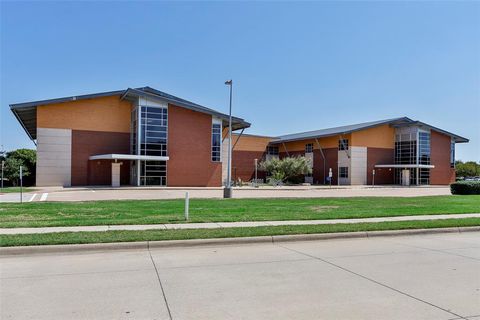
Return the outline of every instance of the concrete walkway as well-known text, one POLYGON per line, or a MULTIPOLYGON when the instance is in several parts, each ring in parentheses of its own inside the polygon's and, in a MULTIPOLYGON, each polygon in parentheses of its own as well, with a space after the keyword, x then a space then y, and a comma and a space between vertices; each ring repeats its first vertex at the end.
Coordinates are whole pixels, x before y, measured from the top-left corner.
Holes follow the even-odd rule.
POLYGON ((0 256, 0 319, 28 320, 141 319, 208 320, 261 319, 269 320, 308 319, 400 320, 411 319, 434 320, 477 320, 480 313, 480 233, 448 233, 412 236, 382 237, 312 241, 166 248, 147 248, 140 250, 89 252, 70 252, 8 256, 0 256))
MULTIPOLYGON (((29 202, 48 201, 48 202, 120 200, 149 200, 172 199, 184 199, 187 190, 191 199, 203 198, 208 199, 223 199, 223 188, 177 188, 169 187, 157 188, 153 187, 143 188, 122 187, 118 188, 59 188, 51 187, 36 190, 32 192, 23 194, 23 202, 29 202)), ((330 187, 322 186, 284 186, 282 187, 263 187, 259 188, 243 187, 234 188, 233 198, 300 198, 351 197, 411 197, 452 195, 448 186, 413 186, 409 187, 395 186, 334 186, 330 187)), ((20 195, 16 193, 0 194, 0 203, 13 202, 20 202, 20 195)))
POLYGON ((274 226, 293 225, 316 225, 339 224, 368 223, 402 221, 418 221, 448 219, 480 218, 480 213, 472 213, 468 214, 454 214, 432 215, 403 216, 370 218, 348 219, 309 220, 264 221, 238 222, 191 223, 168 224, 132 225, 115 225, 93 226, 57 227, 21 228, 0 228, 0 235, 27 234, 36 234, 60 232, 93 232, 117 230, 164 230, 187 229, 216 229, 223 228, 246 227, 274 226))

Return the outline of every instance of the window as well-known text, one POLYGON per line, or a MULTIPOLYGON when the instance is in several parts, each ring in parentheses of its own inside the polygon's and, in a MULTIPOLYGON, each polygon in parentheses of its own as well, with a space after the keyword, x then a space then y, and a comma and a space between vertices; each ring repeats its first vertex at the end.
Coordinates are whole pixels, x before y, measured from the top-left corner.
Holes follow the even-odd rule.
POLYGON ((168 110, 167 108, 141 106, 140 147, 140 155, 167 156, 167 132, 168 110))
POLYGON ((396 134, 395 145, 395 164, 417 164, 417 141, 416 132, 409 133, 396 134))
POLYGON ((419 131, 419 164, 423 164, 428 165, 430 164, 430 134, 429 132, 425 132, 419 131))
POLYGON ((338 148, 340 150, 348 150, 348 139, 339 139, 339 143, 338 148))
POLYGON ((348 167, 339 167, 339 177, 342 178, 348 178, 348 167))
POLYGON ((455 142, 451 142, 450 153, 450 166, 451 168, 455 168, 455 142))
POLYGON ((221 124, 217 123, 213 123, 212 126, 212 148, 211 157, 212 161, 216 162, 220 162, 221 160, 221 133, 222 127, 221 129, 221 124))
POLYGON ((166 161, 140 161, 140 185, 155 185, 166 186, 166 175, 167 167, 166 161))
POLYGON ((422 185, 428 185, 430 182, 430 169, 426 168, 420 168, 419 171, 419 184, 422 185))
POLYGON ((306 144, 305 147, 305 153, 312 153, 313 151, 313 143, 308 143, 310 144, 306 144))
POLYGON ((267 154, 269 155, 273 155, 278 156, 279 154, 279 148, 276 146, 267 146, 267 154))

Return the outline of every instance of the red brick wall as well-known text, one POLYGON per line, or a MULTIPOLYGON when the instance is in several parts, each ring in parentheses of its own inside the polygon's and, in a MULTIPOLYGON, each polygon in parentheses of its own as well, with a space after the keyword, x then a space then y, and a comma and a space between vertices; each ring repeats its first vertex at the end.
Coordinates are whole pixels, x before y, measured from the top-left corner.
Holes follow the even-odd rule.
MULTIPOLYGON (((129 154, 130 133, 108 132, 76 130, 72 130, 72 149, 71 172, 71 182, 72 186, 90 185, 111 185, 111 160, 90 161, 89 157, 93 155, 117 153, 122 154, 129 154)), ((129 161, 122 161, 121 170, 121 184, 129 184, 129 161)))
POLYGON ((323 181, 325 181, 325 177, 328 177, 329 172, 329 168, 332 168, 332 185, 337 185, 338 169, 338 148, 324 148, 323 151, 326 160, 325 167, 325 176, 324 173, 324 160, 319 150, 314 150, 314 171, 313 169, 314 181, 316 183, 323 184, 323 181))
MULTIPOLYGON (((265 157, 265 152, 255 151, 235 151, 235 149, 232 153, 232 178, 236 180, 239 178, 246 182, 254 179, 255 175, 255 170, 254 159, 258 159, 259 164, 265 157)), ((259 170, 257 174, 258 179, 265 179, 265 173, 259 170)))
POLYGON ((375 184, 394 184, 394 168, 373 168, 377 164, 394 164, 394 149, 384 148, 373 148, 367 147, 367 184, 370 185, 372 184, 372 170, 375 169, 375 184))
POLYGON ((168 154, 170 159, 167 163, 167 186, 201 186, 206 187, 221 186, 222 166, 221 162, 211 162, 211 146, 212 116, 198 112, 193 111, 173 105, 169 105, 168 116, 168 154))
POLYGON ((430 172, 430 185, 445 185, 455 181, 455 169, 450 167, 450 149, 451 137, 437 132, 432 130, 431 133, 431 164, 435 166, 430 172))

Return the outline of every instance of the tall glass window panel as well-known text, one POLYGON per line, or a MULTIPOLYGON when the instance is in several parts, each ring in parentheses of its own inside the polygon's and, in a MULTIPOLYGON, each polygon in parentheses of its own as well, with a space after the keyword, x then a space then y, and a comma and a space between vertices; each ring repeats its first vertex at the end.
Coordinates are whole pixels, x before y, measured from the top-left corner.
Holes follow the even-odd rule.
POLYGON ((221 160, 221 133, 222 127, 221 129, 221 124, 216 123, 212 123, 212 144, 211 157, 212 161, 216 162, 220 162, 221 160))
POLYGON ((451 168, 455 168, 455 142, 451 142, 450 151, 450 166, 451 168))
POLYGON ((430 148, 430 133, 428 132, 419 132, 419 164, 423 164, 428 165, 430 164, 430 153, 431 155, 430 148))
POLYGON ((140 155, 167 156, 167 146, 168 124, 168 108, 149 107, 141 106, 141 120, 140 155))
POLYGON ((415 134, 397 134, 395 142, 395 164, 417 164, 417 157, 416 159, 417 151, 417 143, 415 134))
POLYGON ((166 180, 167 170, 167 166, 166 161, 139 161, 140 165, 140 185, 153 185, 166 186, 167 182, 166 180))

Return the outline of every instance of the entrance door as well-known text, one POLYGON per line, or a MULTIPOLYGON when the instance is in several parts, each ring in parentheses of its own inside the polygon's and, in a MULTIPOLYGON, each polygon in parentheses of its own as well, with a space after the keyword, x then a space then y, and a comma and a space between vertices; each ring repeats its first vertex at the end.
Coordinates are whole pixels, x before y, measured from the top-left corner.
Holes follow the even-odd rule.
POLYGON ((406 169, 403 169, 402 172, 402 185, 405 186, 409 186, 410 184, 410 170, 406 169))

